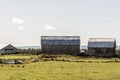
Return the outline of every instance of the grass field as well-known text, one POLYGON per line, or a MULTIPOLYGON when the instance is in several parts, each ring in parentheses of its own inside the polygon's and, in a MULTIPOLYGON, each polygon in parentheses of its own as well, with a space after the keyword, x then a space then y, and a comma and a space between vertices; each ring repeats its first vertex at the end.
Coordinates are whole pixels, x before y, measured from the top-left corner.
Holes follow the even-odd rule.
MULTIPOLYGON (((78 60, 82 60, 89 61, 87 62, 71 62, 55 61, 51 61, 39 62, 27 64, 16 64, 18 65, 12 64, 1 64, 0 67, 0 80, 119 80, 120 78, 120 62, 110 62, 104 63, 100 61, 103 61, 108 60, 112 61, 115 59, 104 59, 98 58, 100 59, 88 58, 83 58, 67 56, 62 56, 67 59, 78 60), (94 62, 95 61, 97 61, 98 59, 98 62, 94 62), (89 62, 90 61, 94 61, 93 62, 89 62)), ((8 58, 11 57, 12 55, 10 55, 6 57, 8 58)), ((13 55, 13 57, 15 57, 15 55, 13 55)), ((3 57, 0 58, 4 58, 4 55, 3 57)), ((20 56, 19 57, 20 59, 20 56)))
POLYGON ((0 55, 0 59, 28 59, 32 57, 38 57, 35 55, 22 55, 18 54, 20 55, 0 55))

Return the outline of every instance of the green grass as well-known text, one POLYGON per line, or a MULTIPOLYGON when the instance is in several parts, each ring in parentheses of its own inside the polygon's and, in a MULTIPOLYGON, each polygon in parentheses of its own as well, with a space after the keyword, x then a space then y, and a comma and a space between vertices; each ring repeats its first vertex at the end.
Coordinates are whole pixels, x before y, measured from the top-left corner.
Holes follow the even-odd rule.
MULTIPOLYGON (((41 62, 26 64, 21 64, 17 65, 13 64, 1 64, 0 67, 0 80, 119 80, 120 78, 120 62, 113 62, 103 63, 100 61, 110 60, 114 60, 114 58, 109 59, 107 58, 82 58, 78 57, 68 56, 63 55, 61 58, 63 58, 71 60, 82 60, 87 61, 85 60, 92 61, 93 61, 92 63, 86 62, 71 62, 55 61, 51 61, 41 62), (96 62, 97 60, 99 61, 94 63, 95 60, 96 62)), ((8 57, 12 58, 12 55, 8 55, 8 57)), ((14 57, 17 55, 13 55, 14 57)), ((33 54, 32 56, 34 56, 33 54)))
POLYGON ((23 65, 19 65, 19 68, 18 65, 2 65, 2 67, 0 67, 0 80, 119 80, 120 78, 120 66, 119 68, 120 64, 120 63, 85 63, 69 62, 54 62, 50 61, 46 62, 41 62, 28 64, 24 64, 24 67, 23 69, 22 67, 23 65))
POLYGON ((32 57, 34 58, 38 57, 35 55, 0 55, 0 59, 28 59, 32 57))

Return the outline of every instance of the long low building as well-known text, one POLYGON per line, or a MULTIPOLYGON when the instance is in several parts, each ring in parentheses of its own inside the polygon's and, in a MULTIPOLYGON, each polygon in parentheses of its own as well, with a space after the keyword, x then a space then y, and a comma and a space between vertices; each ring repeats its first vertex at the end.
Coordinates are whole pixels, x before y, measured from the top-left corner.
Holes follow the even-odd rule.
POLYGON ((19 51, 17 48, 10 44, 6 46, 0 50, 0 54, 12 54, 20 52, 19 51))
POLYGON ((80 37, 78 36, 41 36, 41 46, 43 53, 59 54, 76 54, 80 52, 80 37))
POLYGON ((104 57, 110 57, 115 56, 116 42, 115 38, 90 38, 88 44, 88 52, 89 56, 93 56, 104 57))

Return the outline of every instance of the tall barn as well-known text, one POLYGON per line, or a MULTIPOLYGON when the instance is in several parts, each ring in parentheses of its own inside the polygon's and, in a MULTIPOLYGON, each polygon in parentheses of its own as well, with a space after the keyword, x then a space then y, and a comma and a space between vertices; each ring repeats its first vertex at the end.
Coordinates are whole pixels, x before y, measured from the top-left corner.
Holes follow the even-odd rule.
POLYGON ((43 53, 47 53, 58 54, 75 54, 80 53, 80 37, 78 36, 41 36, 41 43, 42 47, 41 45, 43 53))
POLYGON ((6 46, 0 50, 0 53, 3 54, 12 54, 20 52, 19 51, 17 48, 10 44, 6 46))
POLYGON ((88 54, 91 56, 106 57, 110 57, 115 56, 116 42, 117 41, 113 38, 90 38, 88 44, 88 54))

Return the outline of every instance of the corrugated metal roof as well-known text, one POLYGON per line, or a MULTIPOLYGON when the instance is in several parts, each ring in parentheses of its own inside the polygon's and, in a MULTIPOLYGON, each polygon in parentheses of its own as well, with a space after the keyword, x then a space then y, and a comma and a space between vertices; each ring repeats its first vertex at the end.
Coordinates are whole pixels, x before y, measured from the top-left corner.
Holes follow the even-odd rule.
POLYGON ((80 40, 41 40, 41 44, 44 45, 80 45, 80 40))
POLYGON ((90 38, 89 40, 88 47, 97 48, 110 48, 115 47, 116 42, 115 38, 90 38))
POLYGON ((115 43, 113 42, 89 42, 88 45, 88 47, 95 48, 111 48, 115 47, 115 43))
POLYGON ((78 36, 41 36, 41 40, 80 40, 80 37, 78 36))
POLYGON ((89 42, 115 42, 115 38, 91 38, 90 37, 89 42))

